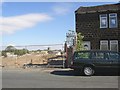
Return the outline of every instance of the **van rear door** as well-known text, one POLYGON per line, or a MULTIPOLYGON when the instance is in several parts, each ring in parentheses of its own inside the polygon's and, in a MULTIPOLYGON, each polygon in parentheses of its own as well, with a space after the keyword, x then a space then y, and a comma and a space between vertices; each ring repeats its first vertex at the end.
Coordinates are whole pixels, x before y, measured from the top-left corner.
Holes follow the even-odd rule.
POLYGON ((115 69, 119 68, 119 54, 116 52, 111 52, 108 54, 109 60, 111 63, 111 68, 117 68, 115 69))

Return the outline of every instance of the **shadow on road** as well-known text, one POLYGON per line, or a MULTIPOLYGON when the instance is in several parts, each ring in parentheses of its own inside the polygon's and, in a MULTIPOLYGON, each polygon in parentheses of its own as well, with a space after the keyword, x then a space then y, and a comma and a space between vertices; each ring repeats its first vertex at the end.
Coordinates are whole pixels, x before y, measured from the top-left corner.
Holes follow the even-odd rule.
POLYGON ((51 73, 51 74, 64 76, 75 76, 76 74, 75 75, 73 70, 56 70, 49 73, 51 73))
MULTIPOLYGON (((50 74, 64 76, 84 76, 82 75, 78 72, 77 73, 72 70, 57 70, 50 72, 50 74)), ((117 73, 119 72, 114 72, 113 70, 112 72, 106 71, 108 72, 104 71, 106 72, 95 72, 97 73, 93 76, 120 76, 120 74, 117 73)))

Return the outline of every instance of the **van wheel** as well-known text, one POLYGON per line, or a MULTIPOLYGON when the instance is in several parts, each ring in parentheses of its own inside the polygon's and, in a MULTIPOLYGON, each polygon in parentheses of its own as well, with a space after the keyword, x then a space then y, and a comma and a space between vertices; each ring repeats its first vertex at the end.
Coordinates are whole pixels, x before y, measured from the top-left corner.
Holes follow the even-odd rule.
POLYGON ((84 67, 83 71, 84 75, 89 76, 93 75, 95 71, 94 70, 92 67, 88 66, 84 67))

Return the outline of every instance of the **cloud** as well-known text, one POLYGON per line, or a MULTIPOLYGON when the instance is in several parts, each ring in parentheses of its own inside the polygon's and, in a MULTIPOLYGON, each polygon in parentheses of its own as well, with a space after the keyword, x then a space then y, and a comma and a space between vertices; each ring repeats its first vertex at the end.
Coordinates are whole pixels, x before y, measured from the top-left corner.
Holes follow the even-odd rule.
POLYGON ((4 2, 2 1, 4 0, 0 0, 0 3, 4 2))
POLYGON ((4 1, 0 0, 0 17, 2 14, 2 8, 3 2, 4 1))
POLYGON ((56 7, 53 9, 56 14, 65 14, 70 11, 69 10, 68 8, 60 7, 56 7))
POLYGON ((60 4, 55 5, 57 6, 53 6, 53 8, 52 8, 54 13, 58 15, 64 15, 70 11, 71 9, 72 4, 68 3, 62 3, 60 4))
POLYGON ((4 2, 3 0, 0 0, 0 8, 4 2))
POLYGON ((46 14, 40 14, 42 13, 38 14, 29 14, 17 16, 9 17, 1 17, 0 20, 0 26, 3 28, 0 28, 0 32, 4 33, 11 34, 19 30, 21 30, 32 27, 36 25, 41 22, 45 22, 54 19, 52 17, 46 14))

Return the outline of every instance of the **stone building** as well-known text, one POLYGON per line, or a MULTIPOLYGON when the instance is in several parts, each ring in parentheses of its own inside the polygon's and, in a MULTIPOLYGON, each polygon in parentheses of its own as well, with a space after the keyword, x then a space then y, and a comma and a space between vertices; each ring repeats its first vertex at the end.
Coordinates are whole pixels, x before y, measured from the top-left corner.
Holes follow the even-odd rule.
POLYGON ((82 7, 78 8, 75 12, 76 31, 77 33, 81 32, 84 37, 83 42, 84 40, 84 47, 85 47, 89 50, 93 49, 108 50, 119 51, 120 53, 120 3, 116 3, 118 4, 111 4, 96 6, 86 7, 82 7))

